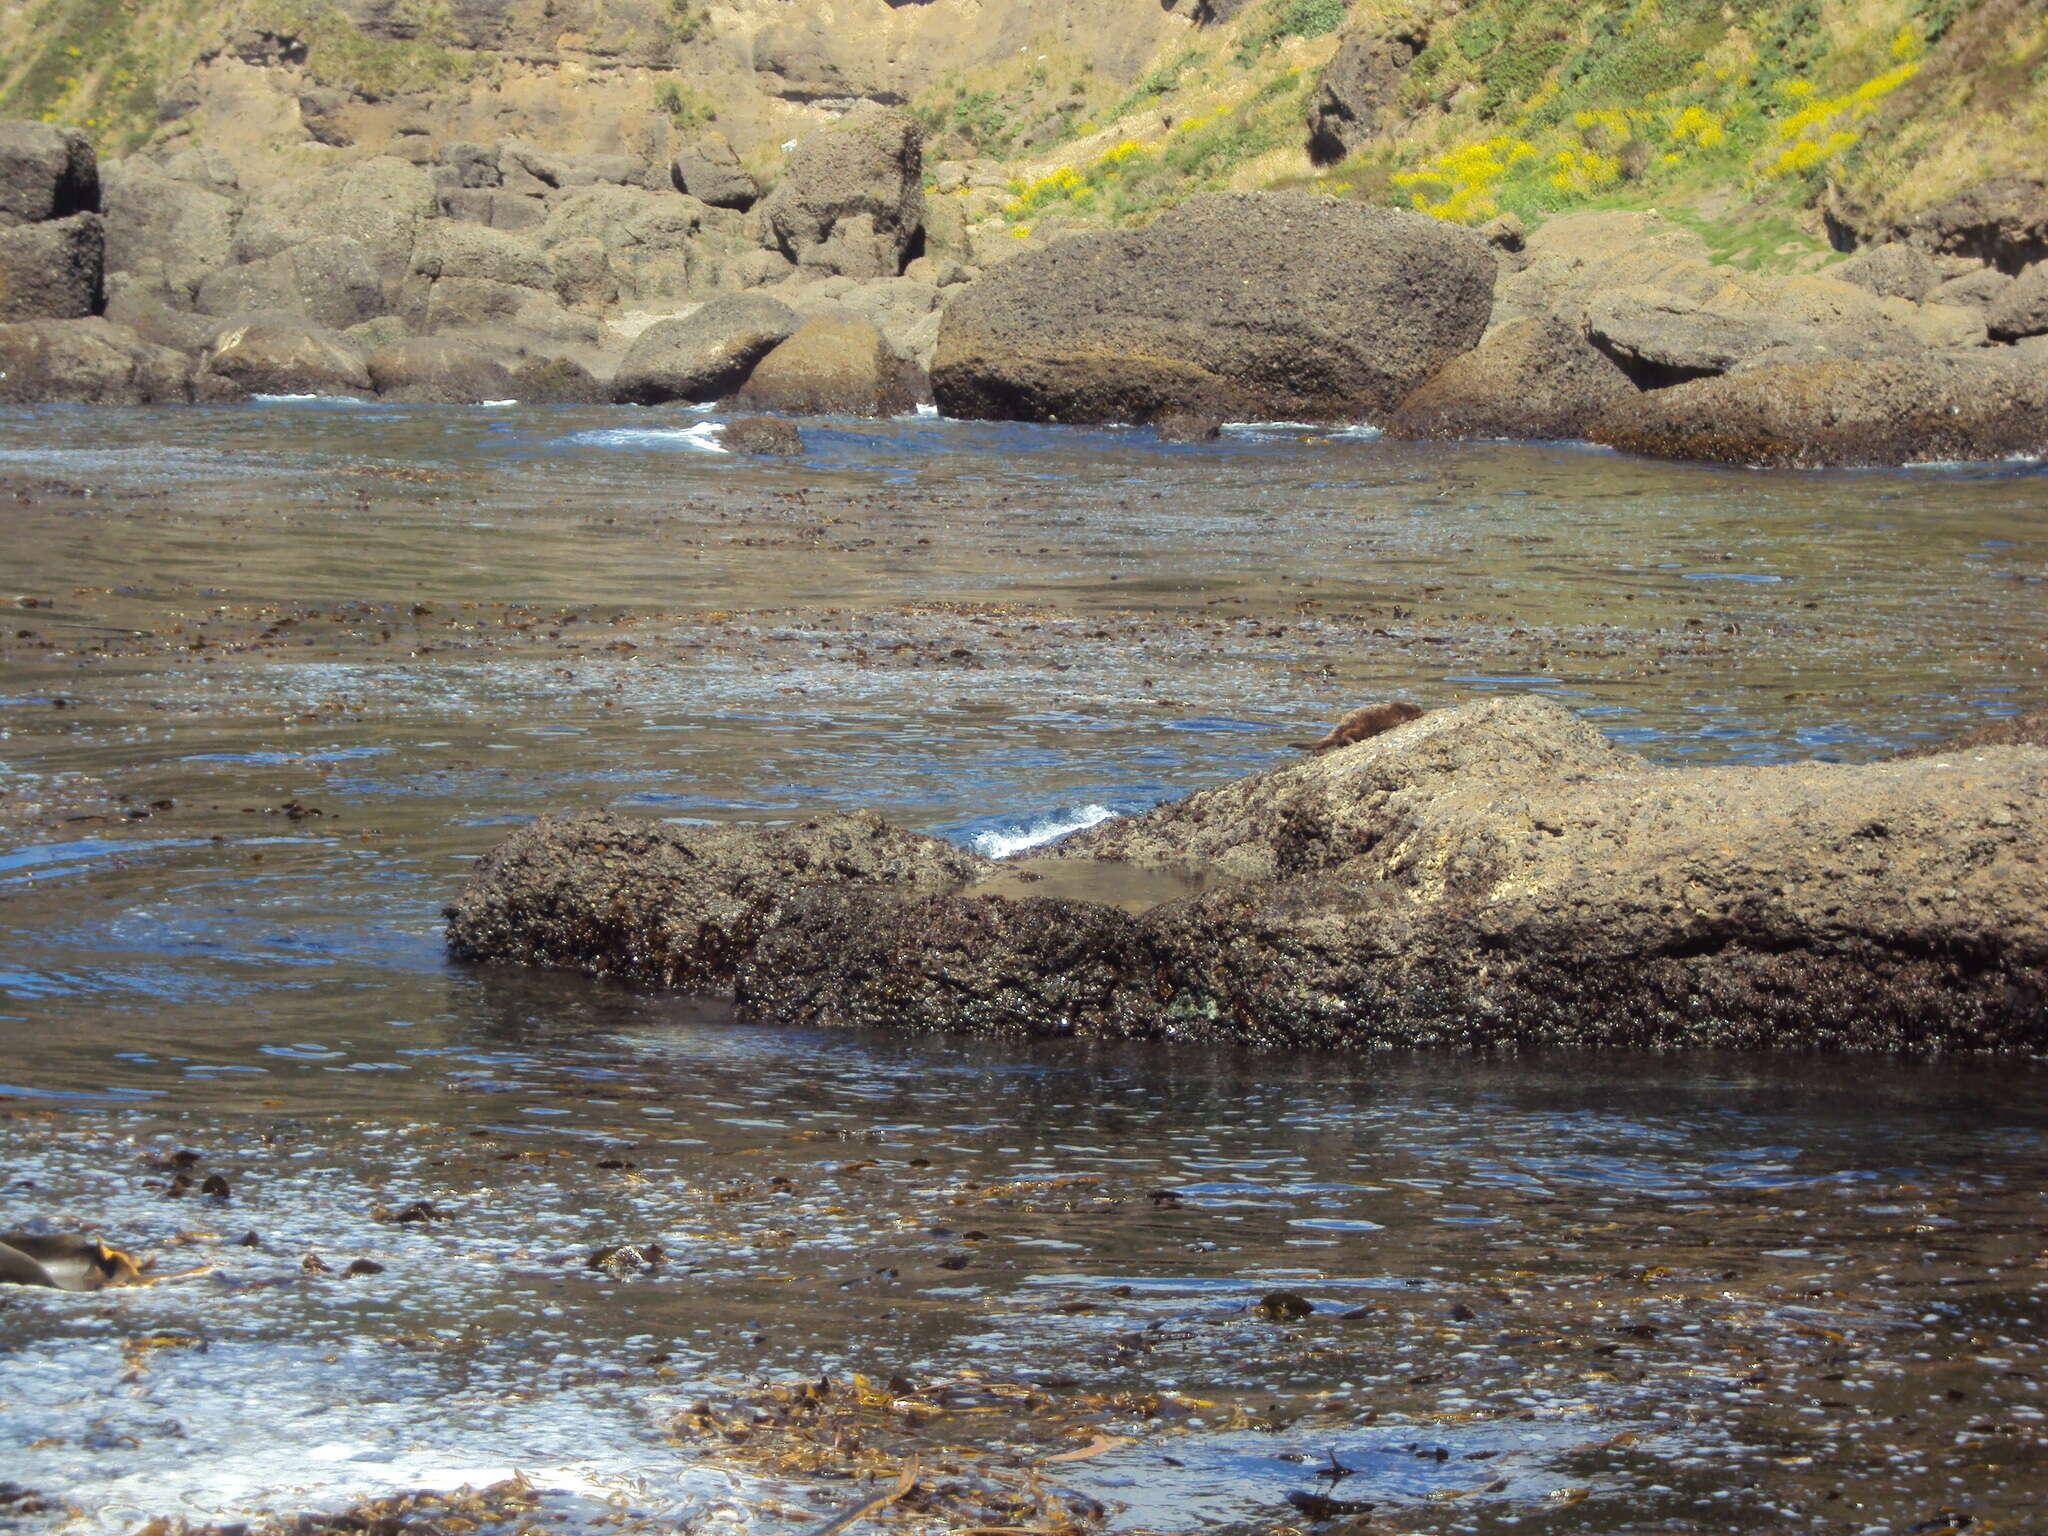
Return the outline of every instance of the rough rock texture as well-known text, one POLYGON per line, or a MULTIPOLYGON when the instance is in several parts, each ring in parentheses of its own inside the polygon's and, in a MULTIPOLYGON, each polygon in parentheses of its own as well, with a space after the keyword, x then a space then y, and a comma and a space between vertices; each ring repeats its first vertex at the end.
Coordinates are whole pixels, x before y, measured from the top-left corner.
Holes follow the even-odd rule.
MULTIPOLYGON (((641 188, 591 186, 551 201, 546 220, 533 237, 540 250, 550 252, 568 242, 594 240, 603 247, 609 267, 624 299, 640 303, 679 299, 691 291, 694 270, 722 219, 744 224, 739 215, 715 210, 694 198, 671 191, 656 193, 641 188)), ((741 238, 737 229, 727 229, 725 243, 737 250, 741 238)))
POLYGON ((1872 233, 1881 238, 1905 241, 1934 252, 1971 256, 2009 272, 2048 258, 2048 180, 2010 175, 1974 185, 1900 223, 1872 233))
POLYGON ((1147 421, 1171 410, 1190 410, 1232 419, 1380 420, 1429 374, 1480 340, 1492 300, 1494 258, 1477 235, 1418 214, 1281 194, 1216 194, 1191 199, 1142 230, 1075 237, 1010 260, 950 299, 932 363, 932 388, 942 411, 958 417, 1086 422, 1147 421))
POLYGON ((430 173, 393 156, 379 156, 346 166, 328 175, 295 179, 270 188, 248 201, 236 233, 236 256, 241 262, 261 260, 311 239, 336 235, 357 241, 368 254, 390 303, 395 303, 410 266, 414 247, 422 226, 437 215, 438 205, 430 173))
POLYGON ((89 139, 78 129, 20 120, 0 121, 0 227, 62 219, 100 209, 100 189, 97 159, 89 139))
POLYGON ((1894 754, 1896 760, 1954 756, 1999 746, 2031 746, 2048 749, 2048 709, 2038 709, 1976 727, 1951 738, 1907 747, 1894 754))
POLYGON ((2048 333, 2048 259, 2025 268, 1986 310, 1985 319, 1989 333, 1999 340, 2014 341, 2030 336, 2048 333))
POLYGON ((759 188, 751 175, 744 170, 735 151, 723 135, 713 132, 704 135, 675 155, 671 163, 671 175, 675 188, 711 206, 742 210, 752 207, 761 194, 759 188))
POLYGON ((879 330, 865 318, 843 315, 822 315, 809 320, 759 362, 732 398, 736 408, 807 415, 845 415, 883 417, 905 413, 914 407, 919 392, 916 371, 892 350, 879 330))
POLYGON ((103 307, 103 230, 99 214, 79 213, 63 219, 0 228, 0 323, 37 319, 71 319, 92 315, 103 307))
POLYGON ((1477 348, 1452 360, 1404 400, 1384 426, 1388 437, 1439 440, 1484 438, 1581 439, 1600 416, 1633 400, 1639 392, 1626 370, 1587 339, 1582 329, 1554 317, 1513 317, 1490 330, 1477 348))
POLYGON ((196 285, 195 306, 199 312, 218 317, 260 317, 303 321, 322 328, 342 330, 385 312, 384 290, 370 254, 359 242, 349 237, 331 236, 305 241, 267 258, 209 273, 196 285))
POLYGON ((800 456, 803 451, 802 437, 797 428, 786 420, 772 417, 741 417, 728 422, 720 433, 720 443, 727 451, 762 456, 789 457, 800 456))
POLYGON ((2015 279, 2010 275, 1987 266, 1946 280, 1933 291, 1928 301, 1933 304, 1967 308, 1987 314, 2011 287, 2015 279))
POLYGON ((383 398, 418 403, 473 404, 518 398, 513 376, 493 347, 474 340, 439 336, 409 339, 379 347, 368 354, 364 364, 377 393, 383 398))
POLYGON ((1697 233, 1649 212, 1589 211, 1558 215, 1526 235, 1519 265, 1504 272, 1496 288, 1492 321, 1496 325, 1512 317, 1556 315, 1570 322, 1582 322, 1587 299, 1618 288, 1645 285, 1668 290, 1675 281, 1694 299, 1704 299, 1714 290, 1699 285, 1710 271, 1706 243, 1697 233))
POLYGON ((827 815, 780 826, 685 827, 598 814, 539 818, 488 853, 447 912, 451 952, 466 960, 510 960, 711 993, 729 990, 737 966, 793 896, 815 886, 879 888, 905 893, 948 889, 985 873, 990 863, 941 840, 896 829, 869 813, 827 815))
POLYGON ((866 105, 835 124, 804 137, 791 154, 785 174, 759 208, 763 245, 779 251, 805 271, 864 279, 898 275, 915 251, 924 220, 921 133, 908 112, 866 105))
POLYGON ((636 337, 614 377, 614 396, 619 402, 645 405, 716 400, 738 388, 762 357, 795 333, 803 321, 791 307, 763 294, 735 294, 713 300, 687 316, 655 323, 636 337))
POLYGON ((191 398, 191 363, 182 353, 148 343, 129 329, 99 317, 61 320, 40 320, 0 325, 0 404, 63 402, 102 405, 182 404, 191 398))
POLYGON ((281 323, 258 322, 223 331, 202 361, 195 387, 203 392, 210 383, 222 383, 249 394, 308 395, 363 395, 371 392, 374 384, 360 355, 327 333, 281 323))
POLYGON ((1893 297, 1918 302, 1925 300, 1943 281, 1944 275, 1933 257, 1920 248, 1899 241, 1866 248, 1827 272, 1827 276, 1862 287, 1883 297, 1893 297))
POLYGON ((1591 439, 1621 449, 1663 457, 1762 466, 1896 465, 1918 461, 1983 460, 2048 451, 2048 371, 2000 349, 1980 352, 1764 363, 1738 372, 1649 392, 1593 424, 1591 439))
POLYGON ((550 964, 710 991, 732 984, 743 1015, 764 1020, 1024 1034, 1132 1035, 1346 1049, 1508 1043, 2039 1050, 2048 1042, 2048 749, 1991 745, 1860 767, 1816 763, 1676 769, 1648 764, 1551 702, 1524 696, 1440 711, 1352 746, 1246 777, 1075 836, 1054 852, 1085 881, 1120 866, 1205 871, 1204 888, 1133 910, 1127 903, 964 886, 1001 868, 861 817, 781 828, 686 830, 599 817, 541 821, 491 853, 449 914, 455 953, 550 964), (816 854, 828 832, 841 837, 844 868, 816 854))
POLYGON ((107 166, 102 184, 106 271, 110 274, 127 274, 143 280, 169 302, 186 308, 192 305, 203 277, 231 264, 240 212, 239 197, 206 183, 171 176, 144 160, 133 159, 107 166))
POLYGON ((1307 113, 1309 154, 1320 164, 1335 163, 1396 126, 1407 70, 1428 39, 1419 29, 1389 33, 1363 28, 1346 35, 1323 72, 1307 113))

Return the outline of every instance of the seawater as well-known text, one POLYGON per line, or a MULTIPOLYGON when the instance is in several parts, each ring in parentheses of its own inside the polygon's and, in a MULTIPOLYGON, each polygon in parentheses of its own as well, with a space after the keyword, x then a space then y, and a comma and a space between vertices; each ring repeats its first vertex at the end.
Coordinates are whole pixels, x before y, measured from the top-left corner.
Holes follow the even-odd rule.
POLYGON ((598 805, 686 821, 773 820, 857 804, 1000 855, 1278 760, 1361 700, 1542 692, 1662 762, 1860 761, 2045 702, 2048 476, 2029 464, 1800 475, 1664 466, 1568 445, 1405 446, 1362 433, 1246 424, 1214 444, 1166 446, 1139 430, 808 420, 796 462, 706 452, 717 418, 701 413, 279 401, 235 410, 0 412, 7 626, 0 666, 0 1023, 9 1150, 0 1222, 101 1231, 181 1279, 95 1296, 0 1294, 0 1476, 58 1498, 95 1532, 162 1515, 225 1521, 521 1471, 577 1509, 776 1530, 833 1501, 672 1441, 668 1421, 700 1392, 747 1381, 969 1371, 1210 1403, 1190 1417, 1105 1423, 1124 1445, 1067 1471, 1129 1530, 1272 1529, 1325 1453, 1356 1469, 1337 1490, 1401 1529, 1906 1530, 1949 1507, 2010 1524, 2048 1495, 2029 1446, 2042 1434, 2043 1096, 2035 1066, 1632 1057, 1310 1058, 741 1028, 714 1004, 446 962, 438 913, 479 853, 527 816, 598 805), (679 1257, 659 1275, 615 1280, 583 1263, 600 1244, 655 1239, 679 1257), (168 1196, 164 1156, 188 1147, 233 1184, 228 1202, 168 1196), (1248 1310, 1279 1289, 1316 1309, 1290 1332, 1248 1310), (378 1221, 416 1198, 448 1207, 445 1223, 378 1221))

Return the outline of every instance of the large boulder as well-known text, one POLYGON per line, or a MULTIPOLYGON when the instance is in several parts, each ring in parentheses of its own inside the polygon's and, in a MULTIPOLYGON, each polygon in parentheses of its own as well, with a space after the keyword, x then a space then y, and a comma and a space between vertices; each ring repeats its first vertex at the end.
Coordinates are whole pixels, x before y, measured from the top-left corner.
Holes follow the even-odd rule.
POLYGON ((833 818, 799 828, 689 829, 599 817, 539 822, 489 854, 450 912, 450 946, 459 957, 515 959, 735 996, 743 1015, 765 1021, 1063 1035, 1120 1035, 1362 1050, 1411 1045, 1529 1043, 1730 1047, 2042 1050, 2048 1038, 2048 866, 2036 854, 2048 816, 2048 751, 2033 745, 1958 747, 1924 759, 1867 765, 1665 768, 1633 756, 1551 701, 1516 697, 1437 712, 1359 743, 1249 776, 1074 836, 1037 865, 1044 885, 1018 887, 1001 867, 864 818, 833 818), (818 857, 829 832, 841 856, 818 857))
POLYGON ((547 256, 537 245, 501 231, 454 221, 437 221, 425 227, 416 241, 410 264, 411 275, 432 281, 444 278, 476 279, 552 293, 556 281, 547 256))
POLYGON ((365 368, 378 395, 386 399, 418 403, 473 404, 517 398, 512 374, 496 347, 471 339, 438 336, 405 339, 376 348, 365 357, 365 368))
POLYGON ((1990 460, 2048 451, 2048 370, 1999 348, 1987 351, 1770 362, 1644 394, 1595 423, 1589 436, 1613 447, 1662 457, 1762 466, 1896 465, 1924 461, 1990 460))
POLYGON ((898 275, 912 255, 923 224, 922 141, 916 122, 903 110, 869 105, 861 107, 842 120, 803 138, 792 153, 783 177, 759 208, 763 245, 778 250, 805 271, 864 279, 898 275))
POLYGON ((282 323, 259 322, 233 327, 221 333, 200 364, 195 390, 210 395, 236 391, 247 394, 339 396, 361 396, 373 392, 373 382, 361 355, 334 337, 314 329, 282 323))
POLYGON ((741 967, 737 998, 747 1015, 786 1022, 1178 1038, 1357 1050, 1412 1045, 1530 1043, 2039 1051, 2048 1032, 2048 869, 2032 852, 2048 810, 2048 750, 1996 746, 1909 763, 1668 769, 1627 754, 1553 703, 1524 697, 1446 710, 1353 746, 1251 776, 1079 835, 1054 850, 1081 891, 1120 867, 1205 875, 1195 892, 1136 911, 1104 899, 1026 896, 989 888, 899 897, 828 885, 794 900, 741 967))
POLYGON ((100 189, 97 159, 89 139, 81 130, 24 120, 0 121, 0 227, 62 219, 100 209, 100 189))
POLYGON ((1403 401, 1384 426, 1388 437, 1438 440, 1486 438, 1581 439, 1599 417, 1635 399, 1638 386, 1615 360, 1588 341, 1582 329, 1553 317, 1516 317, 1491 329, 1477 348, 1450 361, 1403 401))
POLYGON ((932 366, 932 389, 941 409, 952 416, 1085 422, 1146 421, 1169 411, 1194 410, 1231 419, 1380 420, 1431 373, 1481 339, 1492 301, 1495 259, 1476 234, 1422 215, 1326 199, 1277 194, 1212 194, 1191 199, 1142 230, 1078 236, 1014 258, 957 293, 945 311, 932 366))
POLYGON ((140 158, 108 165, 101 181, 108 275, 121 274, 142 280, 173 306, 192 307, 204 276, 233 264, 235 236, 240 216, 240 197, 206 182, 172 176, 140 158))
POLYGON ((736 152, 721 133, 707 133, 672 156, 671 175, 675 188, 711 206, 740 210, 751 208, 761 195, 757 182, 742 166, 736 152))
POLYGON ((94 314, 103 307, 104 239, 100 215, 80 212, 65 218, 0 228, 0 323, 34 319, 74 319, 94 314))
POLYGON ((185 404, 191 397, 191 362, 181 353, 146 342, 133 331, 99 317, 0 324, 0 404, 63 402, 99 405, 185 404))
POLYGON ((883 417, 909 412, 917 402, 920 381, 915 370, 891 348, 874 323, 852 314, 826 314, 810 319, 757 364, 733 398, 735 408, 793 414, 883 417))
POLYGON ((989 862, 936 838, 898 830, 869 813, 829 814, 778 826, 682 826, 596 814, 540 818, 486 854, 447 912, 449 949, 460 959, 515 961, 708 993, 730 991, 736 968, 789 901, 809 886, 842 883, 906 892, 951 889, 988 871, 989 862))
POLYGON ((2026 337, 2048 333, 2048 259, 2026 267, 1986 310, 1985 319, 1990 334, 1999 340, 2016 341, 2026 337))
POLYGON ((1334 163, 1392 129, 1399 121, 1407 72, 1428 38, 1416 28, 1388 33, 1369 27, 1347 33, 1321 75, 1307 114, 1309 154, 1320 164, 1334 163))
POLYGON ((688 316, 656 322, 636 337, 614 376, 614 393, 618 402, 645 405, 716 400, 739 388, 759 360, 795 333, 802 321, 792 308, 764 294, 734 294, 708 302, 688 316))
POLYGON ((1916 302, 1924 301, 1943 281, 1945 275, 1934 257, 1920 248, 1900 242, 1889 242, 1862 250, 1827 272, 1826 276, 1862 287, 1882 297, 1894 297, 1916 302))
POLYGON ((259 317, 306 322, 318 327, 340 331, 385 312, 384 288, 369 253, 356 239, 334 235, 307 241, 266 258, 211 272, 196 285, 195 306, 200 313, 218 317, 259 317))
MULTIPOLYGON (((534 244, 547 254, 568 243, 593 240, 603 248, 622 300, 647 303, 683 298, 691 291, 696 262, 692 252, 713 211, 691 196, 599 184, 579 189, 552 202, 545 222, 534 234, 534 244)), ((718 217, 741 222, 736 214, 724 213, 718 217)))
POLYGON ((357 241, 369 255, 389 303, 395 303, 410 268, 414 247, 423 226, 439 214, 432 175, 424 169, 392 156, 378 156, 326 172, 306 175, 271 187, 249 201, 236 233, 236 257, 243 262, 261 260, 309 240, 336 235, 357 241))
POLYGON ((1695 232, 1651 212, 1597 211, 1570 212, 1548 220, 1526 235, 1517 264, 1502 274, 1496 289, 1492 319, 1495 324, 1519 316, 1555 315, 1575 323, 1583 322, 1587 300, 1610 290, 1641 285, 1703 301, 1718 288, 1704 240, 1695 232))

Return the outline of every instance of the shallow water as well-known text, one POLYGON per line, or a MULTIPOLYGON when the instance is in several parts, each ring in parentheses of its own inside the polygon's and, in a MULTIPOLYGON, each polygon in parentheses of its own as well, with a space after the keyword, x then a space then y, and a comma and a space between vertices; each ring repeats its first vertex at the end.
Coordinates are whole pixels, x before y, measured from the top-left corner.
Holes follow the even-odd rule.
POLYGON ((2042 1498, 2043 1079, 2035 1067, 1632 1058, 1311 1060, 742 1029, 707 1004, 445 963, 437 914, 475 856, 523 816, 598 803, 684 819, 765 819, 847 804, 1000 850, 1277 760, 1362 698, 1543 690, 1664 761, 1858 760, 2045 701, 2048 478, 2035 466, 1805 476, 1669 467, 1566 446, 1418 447, 1295 429, 1234 429, 1220 445, 1166 448, 1142 432, 805 422, 806 460, 764 464, 709 452, 695 414, 279 404, 233 411, 0 413, 9 624, 0 641, 0 1085, 12 1146, 0 1221, 95 1229, 191 1278, 94 1296, 0 1294, 0 1475, 74 1503, 91 1531, 165 1514, 226 1519, 525 1469, 572 1519, 610 1497, 652 1516, 777 1529, 847 1501, 845 1484, 780 1477, 673 1428, 701 1395, 826 1373, 1035 1382, 1059 1412, 992 1414, 969 1427, 1026 1462, 1108 1433, 1117 1447, 1052 1469, 1134 1531, 1281 1527, 1289 1490, 1369 1503, 1391 1529, 1906 1530, 1950 1508, 2018 1530, 2042 1498), (169 1198, 153 1156, 185 1146, 231 1180, 231 1199, 169 1198), (600 1244, 648 1239, 674 1256, 654 1273, 614 1279, 583 1264, 600 1244), (1291 1325, 1246 1310, 1279 1289, 1317 1308, 1291 1325), (423 1198, 450 1221, 376 1221, 423 1198))

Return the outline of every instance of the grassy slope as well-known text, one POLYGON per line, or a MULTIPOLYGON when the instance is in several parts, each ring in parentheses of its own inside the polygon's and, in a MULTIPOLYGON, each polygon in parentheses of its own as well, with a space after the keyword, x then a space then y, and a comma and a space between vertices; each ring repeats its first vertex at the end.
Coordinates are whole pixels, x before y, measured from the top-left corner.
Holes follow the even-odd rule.
MULTIPOLYGON (((1891 212, 1909 212, 1991 174, 2041 171, 2038 146, 2048 143, 2048 13, 2027 0, 1487 0, 1432 23, 1428 45, 1408 72, 1402 131, 1333 169, 1310 167, 1303 148, 1302 109, 1341 26, 1393 26, 1423 14, 1408 0, 1265 0, 1237 22, 1170 51, 1140 86, 1092 119, 1076 116, 1071 143, 1037 150, 1000 215, 1023 234, 1039 223, 1122 223, 1202 188, 1297 185, 1476 223, 1509 212, 1532 222, 1573 207, 1656 207, 1699 225, 1722 256, 1755 266, 1796 263, 1818 249, 1816 207, 1828 195, 1891 212)), ((921 105, 956 150, 977 147, 963 89, 921 105)))
MULTIPOLYGON (((929 158, 976 155, 1005 161, 1017 179, 994 216, 1013 231, 1142 220, 1197 189, 1296 185, 1476 223, 1507 211, 1532 221, 1570 207, 1652 205, 1699 224, 1723 254, 1754 264, 1793 261, 1814 248, 1814 208, 1828 195, 1891 212, 1910 212, 1989 174, 2040 170, 2037 146, 2048 142, 2048 14, 2038 0, 1481 0, 1445 16, 1441 0, 1259 0, 1227 27, 1188 31, 1136 83, 1106 79, 1053 42, 995 70, 949 79, 913 104, 934 140, 929 158), (1430 43, 1407 73, 1400 131, 1335 168, 1310 165, 1302 117, 1322 68, 1348 28, 1385 28, 1427 19, 1430 43)), ((420 35, 404 43, 365 38, 326 0, 243 0, 231 10, 205 0, 33 0, 0 14, 0 113, 84 124, 114 153, 136 146, 153 130, 159 94, 205 51, 243 27, 295 34, 310 46, 306 69, 315 79, 377 96, 491 78, 516 66, 453 45, 434 0, 417 0, 420 35)), ((660 19, 680 45, 713 24, 694 0, 672 0, 660 19)), ((710 113, 681 74, 672 82, 697 119, 710 113)))

